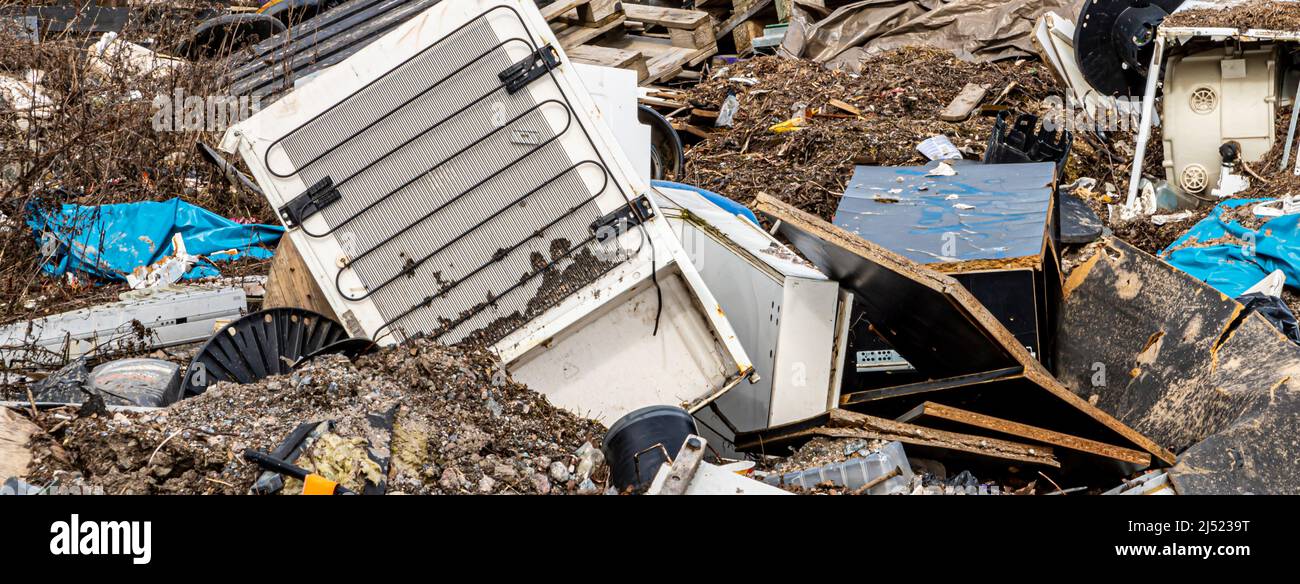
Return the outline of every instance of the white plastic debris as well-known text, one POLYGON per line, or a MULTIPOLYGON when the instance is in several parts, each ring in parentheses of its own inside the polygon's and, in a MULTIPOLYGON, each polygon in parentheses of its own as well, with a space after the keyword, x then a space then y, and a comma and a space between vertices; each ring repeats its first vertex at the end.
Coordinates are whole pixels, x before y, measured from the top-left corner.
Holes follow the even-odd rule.
MULTIPOLYGON (((1156 187, 1151 181, 1143 179, 1141 188, 1137 197, 1129 200, 1122 204, 1107 206, 1111 223, 1129 223, 1140 218, 1153 216, 1157 209, 1156 187)), ((1167 222, 1169 216, 1165 216, 1167 222)))
POLYGON ((963 159, 962 153, 950 140, 947 136, 941 135, 937 135, 929 138, 917 145, 916 149, 931 160, 958 160, 963 159))
POLYGON ((1189 210, 1187 211, 1182 211, 1177 213, 1160 215, 1155 215, 1151 217, 1151 222, 1155 225, 1160 226, 1166 224, 1185 220, 1194 217, 1194 213, 1189 210))
POLYGON ((1211 195, 1218 198, 1227 198, 1232 196, 1249 188, 1250 184, 1249 180, 1243 175, 1233 174, 1231 165, 1224 165, 1221 169, 1218 184, 1215 188, 1211 190, 1211 195))
POLYGON ((1300 213, 1300 195, 1283 197, 1279 199, 1258 204, 1253 209, 1254 214, 1259 217, 1276 217, 1300 213))
POLYGON ((734 93, 729 93, 723 103, 715 122, 715 127, 732 127, 736 113, 738 113, 740 106, 738 98, 734 93))
POLYGON ((957 171, 951 165, 946 162, 940 162, 935 168, 929 171, 926 175, 932 177, 944 176, 945 177, 958 175, 957 171))
POLYGON ((181 234, 177 233, 172 237, 173 255, 167 256, 152 265, 136 267, 127 277, 129 286, 133 289, 154 289, 169 286, 179 281, 194 265, 200 257, 188 254, 181 234))
POLYGON ((0 100, 16 112, 29 113, 36 117, 49 117, 53 102, 39 85, 31 81, 21 80, 0 74, 0 100))
POLYGON ((172 74, 181 70, 187 63, 183 60, 159 54, 143 46, 119 39, 116 32, 107 32, 94 44, 88 49, 90 66, 92 70, 105 77, 112 77, 115 67, 125 65, 132 74, 148 76, 172 74))
POLYGON ((1281 270, 1275 270, 1267 276, 1242 293, 1242 296, 1253 293, 1257 293, 1274 297, 1280 297, 1286 282, 1286 278, 1285 273, 1281 270))

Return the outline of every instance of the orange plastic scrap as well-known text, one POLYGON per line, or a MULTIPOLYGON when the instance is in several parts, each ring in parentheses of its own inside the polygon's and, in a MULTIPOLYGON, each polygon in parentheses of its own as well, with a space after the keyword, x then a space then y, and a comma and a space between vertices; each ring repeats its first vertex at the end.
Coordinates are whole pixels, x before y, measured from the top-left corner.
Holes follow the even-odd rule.
POLYGON ((303 495, 333 495, 338 484, 337 482, 331 481, 317 474, 309 474, 304 481, 303 495))

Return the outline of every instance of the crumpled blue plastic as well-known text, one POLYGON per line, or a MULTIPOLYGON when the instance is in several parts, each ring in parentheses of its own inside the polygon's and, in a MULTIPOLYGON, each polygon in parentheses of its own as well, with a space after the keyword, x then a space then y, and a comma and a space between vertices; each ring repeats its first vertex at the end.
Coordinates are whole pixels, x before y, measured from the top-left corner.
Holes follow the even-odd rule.
POLYGON ((1234 221, 1225 220, 1221 217, 1225 210, 1266 201, 1272 199, 1240 199, 1225 201, 1216 206, 1206 218, 1199 222, 1159 254, 1162 259, 1234 299, 1272 272, 1281 269, 1284 273, 1289 287, 1300 287, 1300 215, 1289 215, 1273 218, 1253 231, 1234 221), (1193 237, 1199 242, 1214 240, 1229 234, 1238 241, 1201 247, 1180 247, 1193 237))
MULTIPOLYGON (((284 230, 281 226, 255 224, 244 225, 176 198, 163 202, 141 202, 92 206, 65 204, 56 212, 32 207, 26 221, 32 229, 40 252, 45 258, 42 268, 45 273, 56 276, 68 273, 79 273, 110 281, 123 281, 136 267, 149 265, 173 253, 172 235, 180 232, 188 253, 214 261, 227 261, 249 256, 261 259, 270 258, 284 230), (236 253, 221 253, 230 250, 236 253)), ((220 271, 207 262, 199 261, 183 278, 190 279, 219 276, 220 271)))

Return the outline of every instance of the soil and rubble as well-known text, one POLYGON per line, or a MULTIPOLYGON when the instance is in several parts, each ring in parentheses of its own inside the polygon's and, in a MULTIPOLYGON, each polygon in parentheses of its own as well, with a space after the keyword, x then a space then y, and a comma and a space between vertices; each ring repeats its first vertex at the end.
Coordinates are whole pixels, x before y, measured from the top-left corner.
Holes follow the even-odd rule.
POLYGON ((513 381, 494 357, 482 350, 444 347, 425 340, 360 358, 356 363, 337 355, 318 358, 291 374, 244 385, 218 382, 205 393, 161 410, 144 413, 115 412, 82 417, 59 411, 42 412, 37 421, 53 439, 37 443, 30 483, 99 488, 108 493, 165 494, 245 494, 262 470, 242 457, 244 449, 273 450, 301 423, 333 421, 332 438, 317 442, 321 447, 304 455, 304 466, 357 491, 379 469, 364 456, 367 432, 366 415, 397 409, 392 435, 388 492, 418 494, 487 493, 551 494, 604 492, 607 471, 602 466, 588 477, 575 476, 580 458, 576 454, 586 443, 598 448, 605 429, 601 424, 555 408, 543 396, 513 381))
POLYGON ((1241 31, 1254 29, 1261 30, 1277 30, 1290 31, 1300 29, 1300 5, 1288 2, 1276 2, 1268 0, 1249 0, 1238 4, 1223 7, 1190 9, 1172 14, 1163 21, 1163 26, 1172 27, 1196 27, 1235 28, 1241 31))
MULTIPOLYGON (((716 128, 704 139, 688 149, 685 181, 747 203, 762 191, 829 220, 832 216, 856 165, 917 165, 929 162, 915 147, 931 136, 946 135, 970 160, 982 157, 994 119, 976 114, 966 121, 954 123, 940 120, 939 115, 967 82, 988 86, 986 103, 994 102, 1020 112, 1040 114, 1047 112, 1042 99, 1059 92, 1050 73, 1041 63, 1021 60, 980 65, 961 61, 947 52, 918 46, 885 52, 865 60, 862 75, 829 70, 811 62, 774 57, 760 57, 719 70, 713 77, 687 92, 692 106, 718 110, 728 94, 735 93, 741 103, 732 128, 716 128), (771 126, 798 116, 802 110, 812 114, 801 130, 778 133, 770 131, 771 126), (834 99, 857 108, 859 116, 828 104, 834 99)), ((1126 160, 1117 144, 1080 144, 1086 140, 1078 137, 1066 171, 1070 177, 1085 175, 1104 181, 1118 181, 1110 161, 1126 160), (1110 171, 1100 177, 1095 174, 1098 167, 1110 171)))
MULTIPOLYGON (((263 470, 243 458, 245 449, 272 451, 302 423, 331 422, 294 463, 357 492, 378 483, 392 494, 597 494, 610 492, 609 469, 597 461, 605 426, 555 407, 542 394, 514 381, 490 352, 467 344, 453 347, 417 340, 351 361, 339 355, 317 358, 288 374, 244 385, 223 382, 165 409, 137 412, 67 407, 19 412, 42 428, 32 441, 29 483, 116 494, 246 494, 263 470), (377 436, 372 421, 391 412, 392 429, 377 436), (390 453, 386 472, 372 457, 375 450, 390 453)), ((808 61, 762 56, 704 70, 701 83, 683 88, 686 106, 669 117, 693 125, 696 111, 717 113, 732 94, 740 104, 730 127, 713 127, 708 115, 688 137, 684 175, 675 178, 747 204, 763 192, 830 220, 856 165, 919 165, 929 162, 915 147, 927 138, 946 135, 968 160, 981 159, 995 119, 976 113, 963 122, 942 121, 939 115, 969 82, 986 88, 983 104, 1004 107, 1011 113, 1050 114, 1046 99, 1063 91, 1047 66, 1033 59, 971 64, 935 48, 911 47, 882 52, 863 61, 860 75, 827 69, 808 61)), ((0 28, 0 75, 36 79, 52 103, 38 115, 0 108, 0 325, 116 300, 127 285, 45 277, 38 245, 23 219, 31 209, 72 203, 86 205, 182 198, 225 217, 262 223, 279 222, 265 199, 233 185, 200 155, 196 143, 216 144, 221 131, 159 131, 154 96, 220 95, 225 71, 220 60, 190 62, 176 74, 139 75, 116 62, 111 75, 99 74, 86 55, 87 38, 66 38, 31 44, 0 28)), ((1086 177, 1096 182, 1072 190, 1101 215, 1115 235, 1152 254, 1161 251, 1212 210, 1208 202, 1184 219, 1163 224, 1109 222, 1106 206, 1123 201, 1135 150, 1130 131, 1075 133, 1061 185, 1086 177)), ((911 494, 1040 494, 1062 491, 1046 474, 1003 484, 931 461, 918 460, 911 494)), ((1224 10, 1188 10, 1168 18, 1165 25, 1300 30, 1300 5, 1253 0, 1224 10)), ((878 440, 815 438, 784 457, 757 457, 757 474, 783 474, 863 457, 886 444, 878 440)), ((1272 151, 1250 166, 1251 187, 1233 198, 1300 195, 1300 179, 1280 164, 1285 141, 1278 139, 1272 151)), ((130 22, 120 36, 159 50, 175 46, 193 23, 162 8, 130 22)), ((265 275, 269 261, 246 260, 220 265, 225 276, 265 275)), ((188 364, 195 347, 153 351, 150 355, 188 364)), ((1143 163, 1147 173, 1159 172, 1162 154, 1155 135, 1143 163)), ((1245 206, 1224 215, 1250 228, 1263 223, 1245 206)), ((547 270, 545 288, 567 293, 568 275, 547 270)), ((1089 246, 1064 252, 1065 272, 1097 249, 1089 246)), ((25 386, 0 387, 0 398, 23 402, 25 386)), ((509 320, 491 324, 470 340, 492 340, 509 320)), ((826 483, 796 493, 851 494, 826 483)), ((1286 136, 1290 109, 1277 112, 1277 136, 1286 136)), ((302 483, 288 481, 283 493, 300 492, 302 483)), ((523 319, 546 307, 529 305, 523 319)), ((1297 297, 1288 289, 1285 298, 1295 308, 1297 297)))

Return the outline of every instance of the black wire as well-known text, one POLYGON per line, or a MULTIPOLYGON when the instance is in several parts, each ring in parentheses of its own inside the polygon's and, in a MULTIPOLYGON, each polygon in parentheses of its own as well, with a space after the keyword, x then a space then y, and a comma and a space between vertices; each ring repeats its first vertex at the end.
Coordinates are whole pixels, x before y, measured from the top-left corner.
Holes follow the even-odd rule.
POLYGON ((642 234, 643 242, 648 241, 651 248, 651 274, 653 285, 655 286, 657 303, 655 322, 652 336, 657 336, 663 307, 662 290, 657 278, 657 248, 652 237, 647 232, 643 221, 638 224, 642 234))

